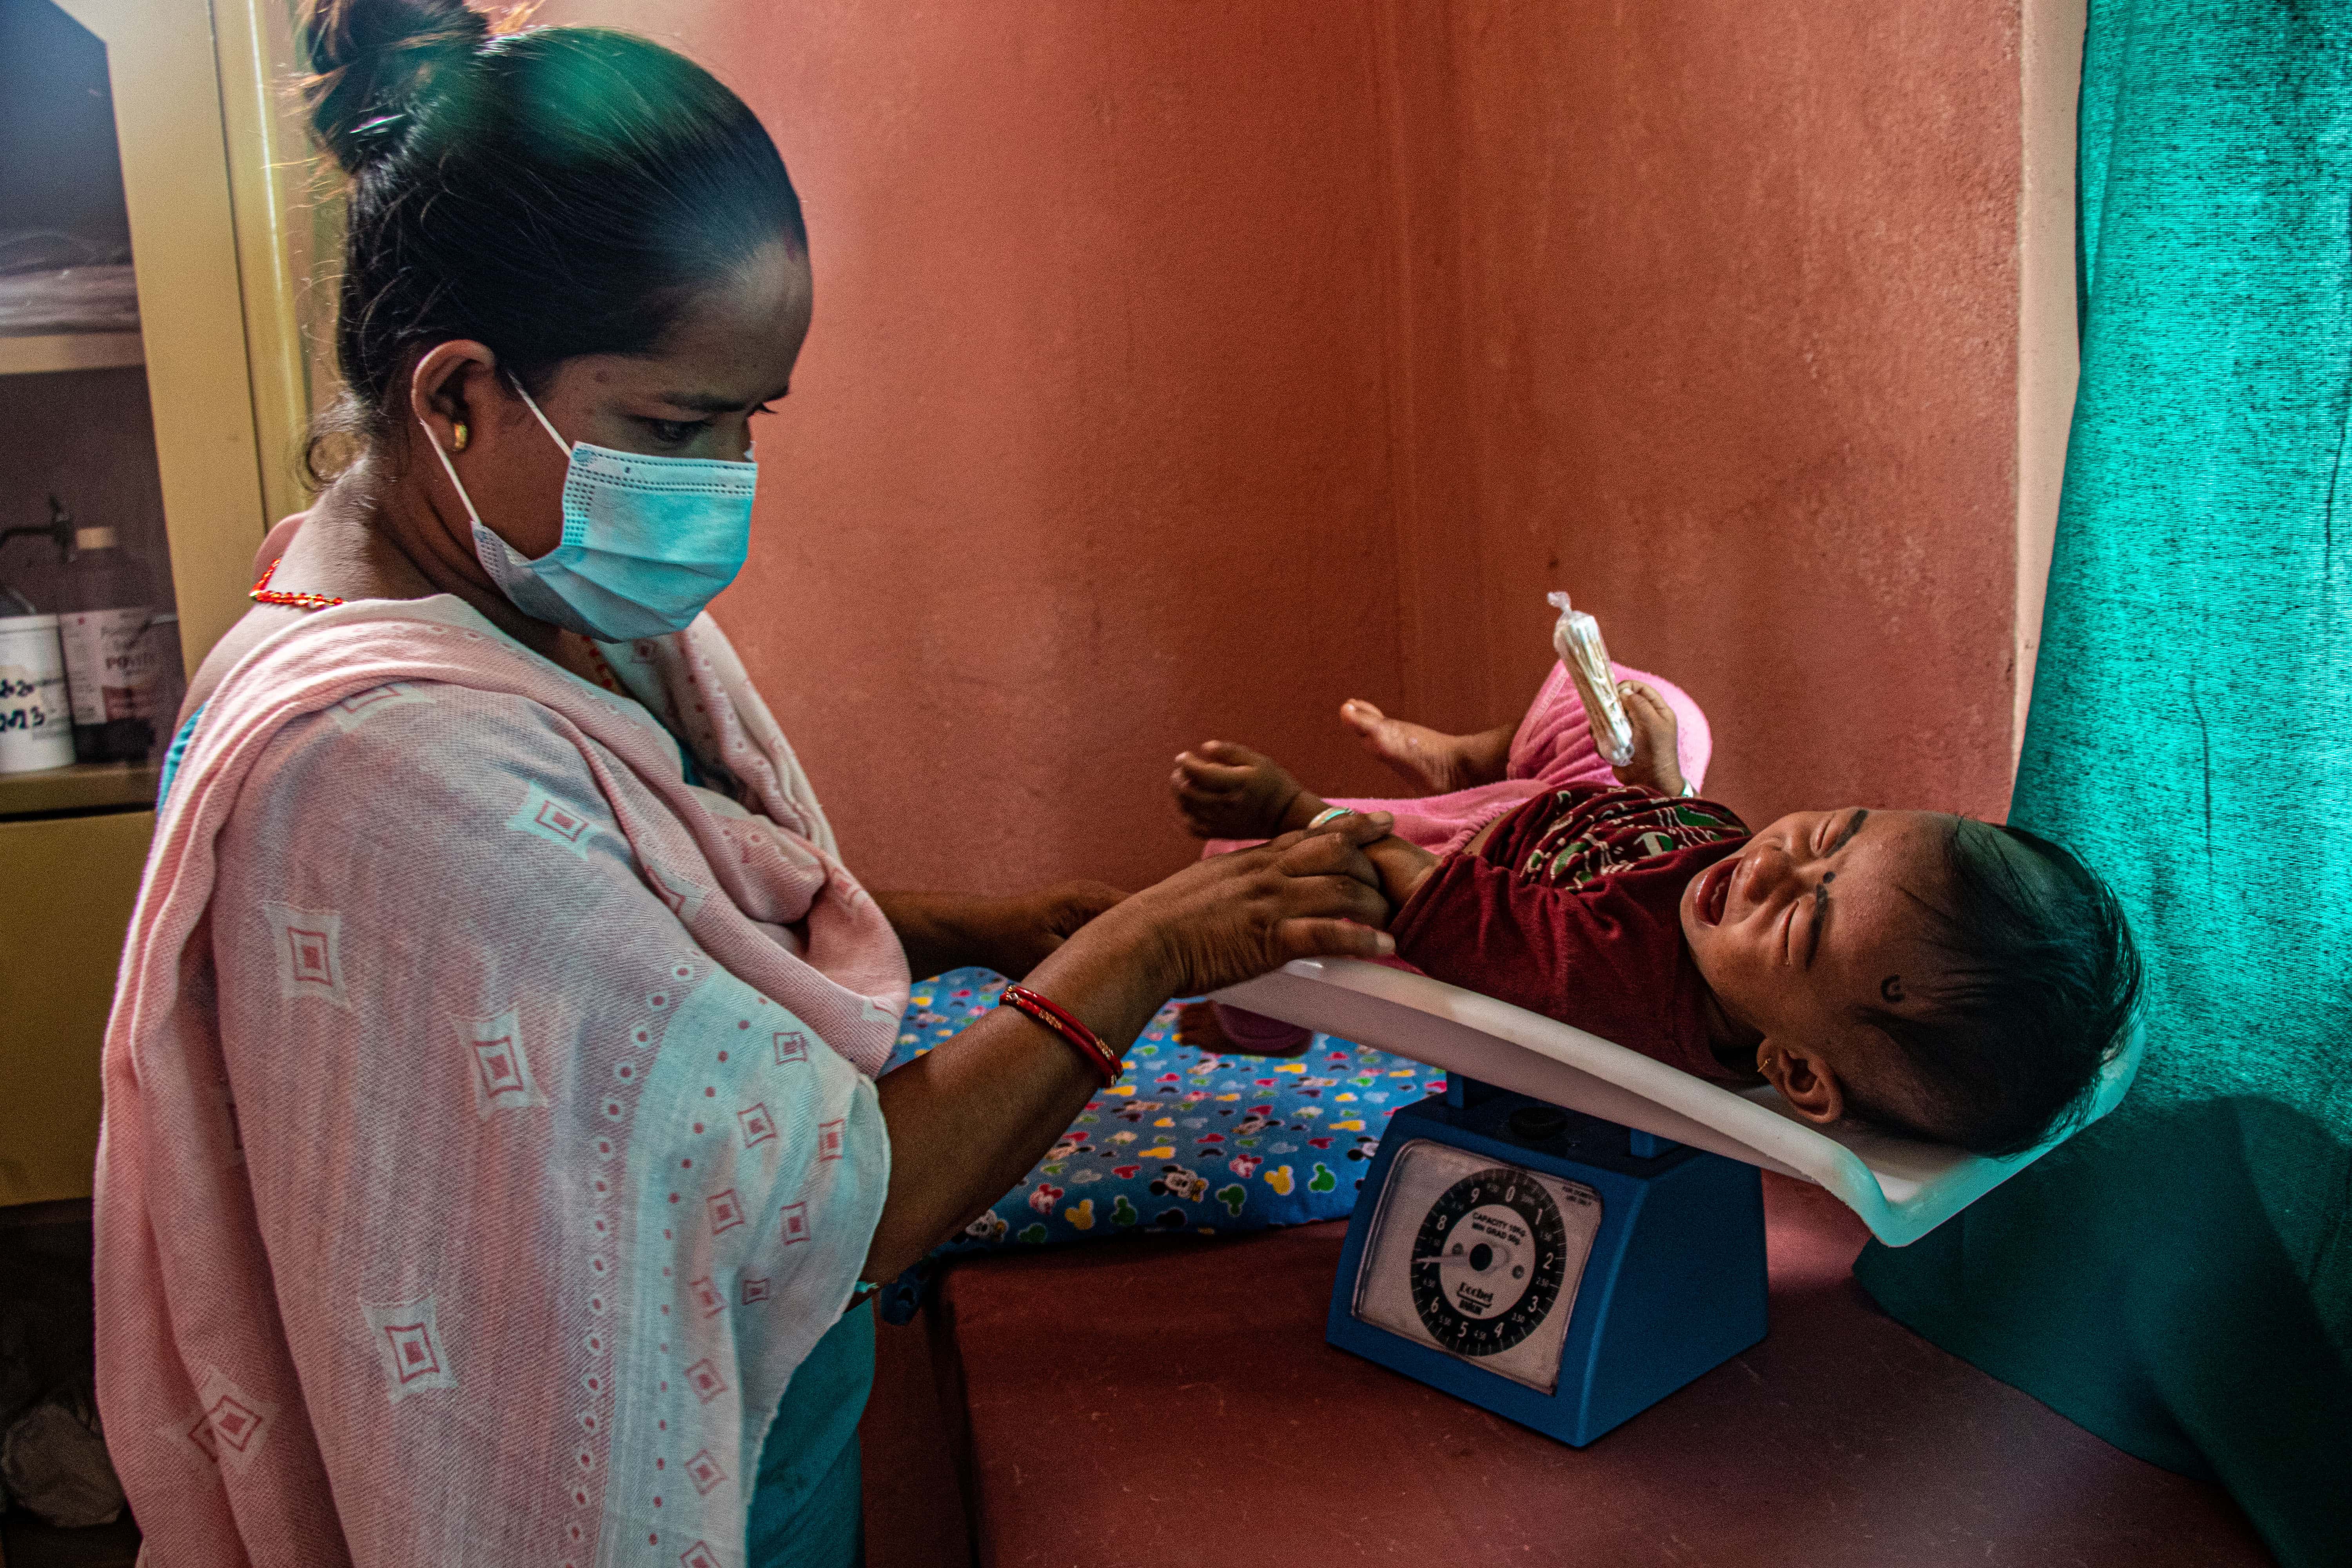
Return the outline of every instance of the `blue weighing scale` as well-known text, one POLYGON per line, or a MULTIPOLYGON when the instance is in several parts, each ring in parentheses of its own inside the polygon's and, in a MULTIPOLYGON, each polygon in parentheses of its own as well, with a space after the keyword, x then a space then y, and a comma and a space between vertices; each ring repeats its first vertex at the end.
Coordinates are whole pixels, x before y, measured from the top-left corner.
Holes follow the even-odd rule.
POLYGON ((1764 1338, 1767 1326, 1766 1249, 1759 1171, 1751 1166, 1454 1074, 1444 1093, 1397 1110, 1367 1175, 1349 1226, 1327 1320, 1329 1342, 1580 1447, 1764 1338))
MULTIPOLYGON (((1396 1110, 1368 1172, 1351 1218, 1327 1321, 1330 1342, 1574 1446, 1585 1445, 1765 1337, 1767 1272, 1760 1173, 1765 1168, 1821 1186, 1853 1209, 1885 1245, 1908 1246, 2057 1144, 2000 1159, 1856 1128, 1811 1126, 1765 1088, 1735 1091, 1511 1005, 1394 968, 1338 959, 1304 961, 1217 994, 1219 1002, 1406 1057, 1448 1072, 1446 1093, 1396 1110)), ((2086 1125, 2119 1104, 2137 1068, 2143 1044, 2137 1034, 2105 1067, 2086 1125)))

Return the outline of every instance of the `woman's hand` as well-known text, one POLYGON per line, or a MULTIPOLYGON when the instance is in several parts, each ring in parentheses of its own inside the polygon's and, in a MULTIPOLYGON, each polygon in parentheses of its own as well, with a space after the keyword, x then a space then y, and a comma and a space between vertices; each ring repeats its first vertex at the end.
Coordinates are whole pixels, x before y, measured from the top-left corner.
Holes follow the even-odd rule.
MULTIPOLYGON (((1292 832, 1259 847, 1204 860, 1097 914, 1051 951, 1027 980, 1122 1053, 1169 996, 1233 985, 1297 958, 1321 955, 1380 956, 1394 950, 1381 924, 1389 910, 1361 846, 1388 833, 1392 819, 1381 815, 1347 817, 1316 832, 1292 832)), ((1012 1008, 996 1008, 949 1043, 883 1076, 877 1084, 892 1145, 888 1194, 862 1277, 876 1283, 888 1280, 1003 1194, 1047 1149, 1101 1086, 1087 1058, 1012 1008)), ((927 895, 877 895, 905 939, 927 895)), ((1036 896, 1070 921, 1099 900, 1049 889, 1036 896)))
POLYGON ((1156 953, 1160 994, 1197 994, 1241 983, 1298 958, 1323 956, 1377 957, 1393 952, 1394 944, 1382 929, 1391 912, 1377 871, 1362 847, 1388 836, 1394 820, 1385 813, 1342 816, 1320 830, 1289 832, 1262 846, 1203 860, 1124 901, 1106 921, 1145 929, 1151 934, 1142 949, 1156 953))

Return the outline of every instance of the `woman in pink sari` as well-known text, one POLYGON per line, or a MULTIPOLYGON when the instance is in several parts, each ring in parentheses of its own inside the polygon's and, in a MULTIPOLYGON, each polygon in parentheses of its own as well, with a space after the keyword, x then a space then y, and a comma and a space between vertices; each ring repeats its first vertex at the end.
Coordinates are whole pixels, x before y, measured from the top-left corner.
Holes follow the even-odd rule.
POLYGON ((1236 982, 1297 955, 1384 952, 1363 820, 1194 867, 1132 898, 1081 884, 1003 900, 866 890, 856 880, 791 750, 704 605, 736 574, 750 542, 751 418, 787 389, 812 306, 799 205, 770 139, 734 95, 679 56, 618 32, 551 26, 495 37, 456 0, 316 0, 303 20, 316 128, 352 180, 338 343, 357 453, 285 540, 250 612, 199 671, 172 764, 109 1038, 98 1200, 100 1404, 152 1564, 848 1563, 858 1551, 855 1426, 871 1372, 870 1314, 847 1310, 999 1196, 1062 1132, 1165 997, 1236 982), (921 1061, 879 1078, 914 974, 967 963, 1025 977, 1008 1005, 921 1061))

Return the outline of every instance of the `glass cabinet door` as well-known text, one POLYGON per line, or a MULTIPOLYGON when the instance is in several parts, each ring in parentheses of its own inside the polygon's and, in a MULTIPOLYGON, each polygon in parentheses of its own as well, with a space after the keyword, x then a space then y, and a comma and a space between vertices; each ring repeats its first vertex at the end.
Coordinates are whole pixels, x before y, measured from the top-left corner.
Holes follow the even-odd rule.
POLYGON ((296 465, 309 400, 295 284, 307 258, 306 163, 276 120, 291 43, 278 0, 0 0, 0 1229, 15 1206, 88 1198, 100 1115, 100 1063, 118 966, 154 826, 155 762, 171 739, 188 668, 247 610, 253 558, 273 517, 305 504, 296 465))
POLYGON ((152 801, 154 761, 171 737, 183 688, 183 658, 106 46, 50 0, 0 0, 0 819, 65 811, 122 809, 152 801))

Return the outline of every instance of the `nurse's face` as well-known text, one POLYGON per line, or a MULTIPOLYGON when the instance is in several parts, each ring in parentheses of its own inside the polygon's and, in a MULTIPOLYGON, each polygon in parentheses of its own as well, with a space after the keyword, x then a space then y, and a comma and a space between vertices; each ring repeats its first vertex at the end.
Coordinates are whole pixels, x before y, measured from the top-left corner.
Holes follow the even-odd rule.
MULTIPOLYGON (((785 395, 811 321, 812 282, 806 258, 778 242, 763 248, 730 275, 690 299, 665 337, 647 354, 584 354, 561 363, 539 403, 562 438, 627 452, 734 461, 744 459, 755 437, 751 421, 785 395)), ((559 448, 500 372, 460 353, 431 403, 469 417, 468 445, 456 461, 482 519, 525 557, 541 556, 560 542, 568 448, 559 448)), ((449 343, 438 346, 419 366, 421 382, 435 357, 467 350, 488 356, 479 344, 449 343)), ((445 416, 436 433, 449 450, 454 437, 445 416)), ((461 538, 467 527, 462 513, 452 521, 461 538)), ((426 453, 423 459, 437 479, 437 463, 426 453)))

